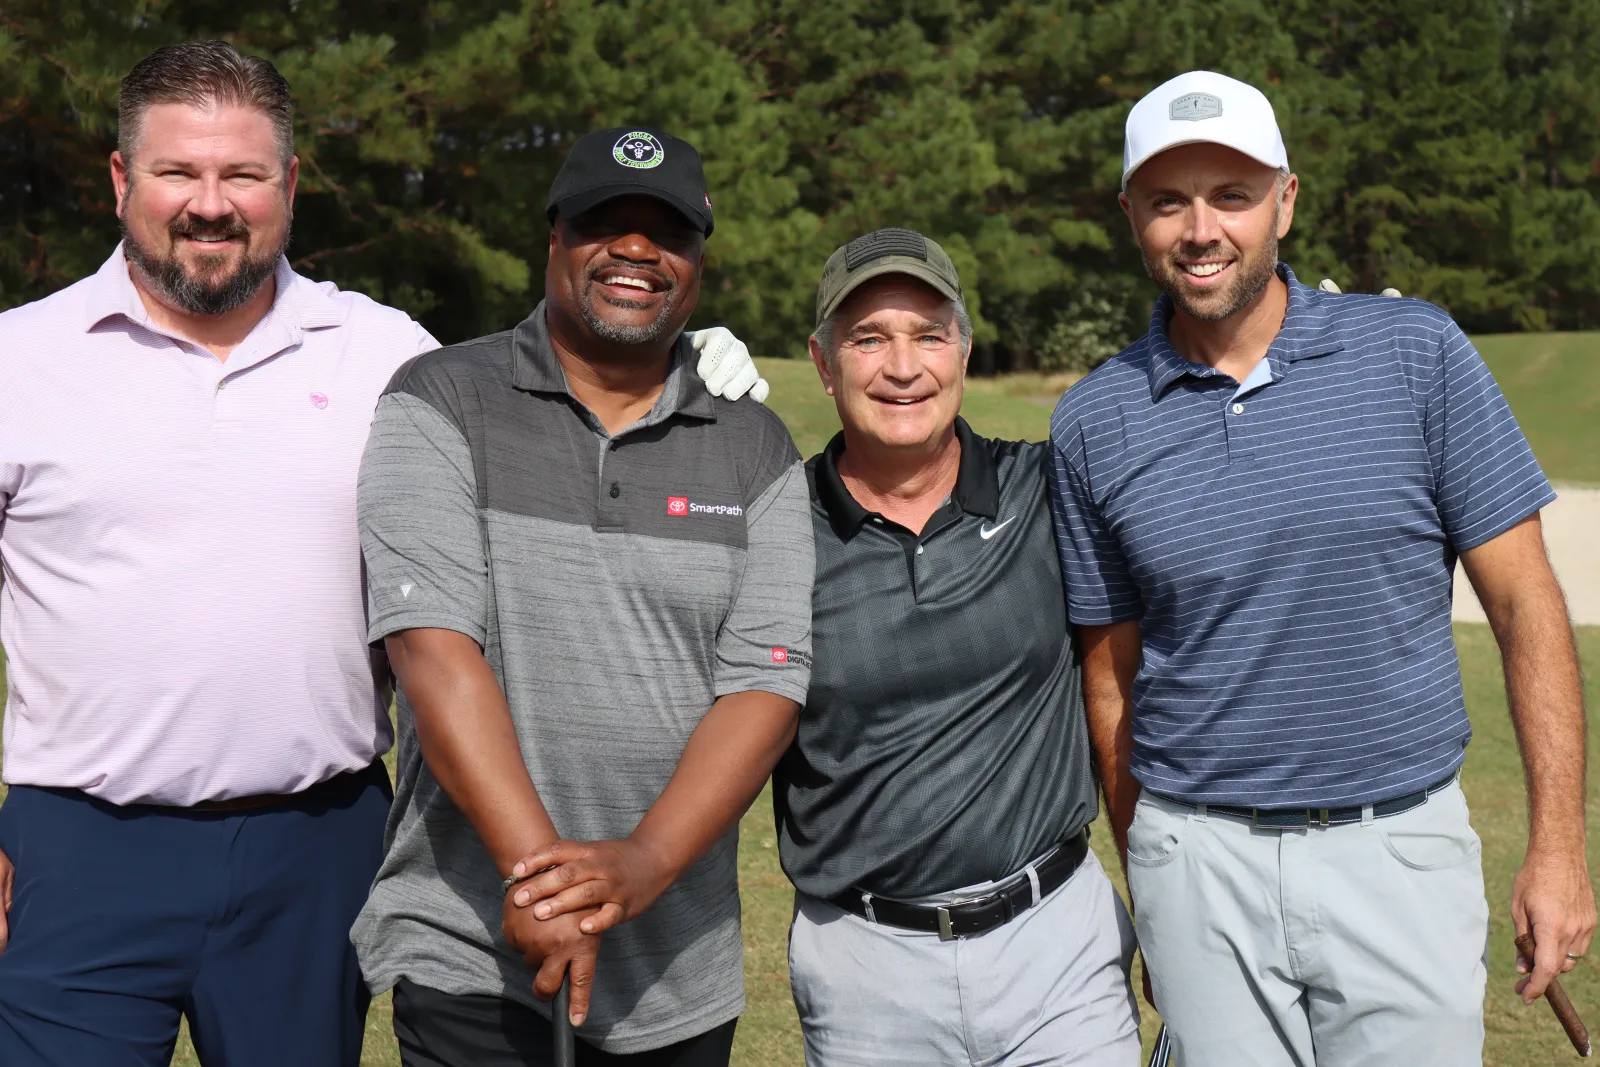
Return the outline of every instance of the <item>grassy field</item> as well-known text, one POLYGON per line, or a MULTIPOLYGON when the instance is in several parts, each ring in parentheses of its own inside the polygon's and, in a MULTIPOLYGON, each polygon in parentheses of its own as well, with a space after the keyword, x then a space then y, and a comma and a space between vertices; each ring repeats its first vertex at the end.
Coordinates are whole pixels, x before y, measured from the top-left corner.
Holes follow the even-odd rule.
MULTIPOLYGON (((1513 976, 1507 901, 1527 831, 1520 766, 1506 713, 1498 658, 1486 626, 1458 626, 1457 639, 1476 736, 1470 751, 1464 782, 1484 846, 1484 868, 1494 917, 1485 1063, 1507 1067, 1542 1067, 1570 1056, 1565 1040, 1542 1004, 1525 1010, 1511 992, 1513 976)), ((1600 339, 1593 335, 1552 335, 1477 338, 1550 476, 1566 483, 1600 483, 1600 339)), ((743 821, 740 867, 745 919, 746 981, 749 1006, 738 1031, 734 1062, 745 1067, 789 1067, 802 1062, 786 970, 786 945, 792 893, 778 866, 769 797, 763 796, 743 821)), ((963 412, 979 434, 1006 438, 1042 439, 1047 433, 1049 413, 1067 380, 1021 376, 971 383, 963 412)), ((808 362, 762 360, 762 370, 773 385, 772 406, 785 418, 803 454, 817 452, 837 428, 837 417, 808 362)), ((398 1067, 386 996, 374 1004, 364 1067, 398 1067)), ((1580 632, 1591 710, 1600 705, 1600 627, 1580 632)), ((1600 980, 1586 963, 1567 980, 1575 1002, 1592 1014, 1600 1002, 1600 980)), ((1109 835, 1102 826, 1093 839, 1109 872, 1119 869, 1108 851, 1109 835)), ((198 1063, 185 1039, 173 1062, 185 1066, 198 1063)), ((1146 1040, 1153 1036, 1156 1020, 1145 1008, 1146 1040)), ((5 676, 0 660, 0 692, 5 676)))
POLYGON ((1600 333, 1545 333, 1483 336, 1473 339, 1499 382, 1542 464, 1553 480, 1575 485, 1600 486, 1600 333))

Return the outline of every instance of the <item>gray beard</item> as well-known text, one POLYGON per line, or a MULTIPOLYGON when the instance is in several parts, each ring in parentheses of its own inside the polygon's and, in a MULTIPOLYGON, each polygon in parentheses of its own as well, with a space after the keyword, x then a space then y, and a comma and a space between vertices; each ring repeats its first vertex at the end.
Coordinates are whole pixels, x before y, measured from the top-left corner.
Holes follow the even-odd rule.
POLYGON ((192 277, 174 255, 164 259, 138 243, 124 219, 119 221, 125 253, 147 287, 163 302, 188 314, 199 316, 219 316, 238 309, 255 297, 276 271, 277 263, 289 246, 290 232, 287 226, 278 247, 265 256, 251 257, 247 248, 245 257, 230 275, 217 279, 203 279, 192 277))
MULTIPOLYGON (((659 313, 654 321, 644 326, 623 326, 604 320, 594 309, 593 281, 585 281, 585 288, 580 301, 582 316, 587 327, 598 337, 609 342, 622 345, 642 345, 659 341, 667 331, 677 305, 677 288, 668 290, 659 313)), ((617 306, 636 309, 645 306, 627 301, 610 301, 617 306)))

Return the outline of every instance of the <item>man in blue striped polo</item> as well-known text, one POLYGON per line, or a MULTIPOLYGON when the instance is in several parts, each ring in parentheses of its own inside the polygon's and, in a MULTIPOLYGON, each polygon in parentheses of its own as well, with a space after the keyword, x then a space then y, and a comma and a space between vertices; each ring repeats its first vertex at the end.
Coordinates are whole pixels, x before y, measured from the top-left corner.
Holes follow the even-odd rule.
POLYGON ((1301 285, 1276 253, 1292 222, 1297 189, 1269 101, 1250 85, 1196 71, 1159 86, 1129 113, 1122 199, 1149 274, 1163 290, 1146 335, 1068 392, 1053 417, 1055 515, 1071 618, 1083 635, 1086 702, 1114 831, 1126 858, 1138 932, 1156 996, 1184 1067, 1480 1062, 1488 916, 1476 838, 1457 779, 1470 732, 1451 632, 1451 575, 1459 556, 1500 643, 1531 803, 1530 844, 1513 892, 1513 924, 1538 942, 1517 989, 1529 1001, 1587 951, 1597 914, 1584 853, 1584 713, 1571 627, 1543 545, 1538 513, 1554 496, 1489 371, 1449 315, 1422 301, 1323 293, 1301 285))

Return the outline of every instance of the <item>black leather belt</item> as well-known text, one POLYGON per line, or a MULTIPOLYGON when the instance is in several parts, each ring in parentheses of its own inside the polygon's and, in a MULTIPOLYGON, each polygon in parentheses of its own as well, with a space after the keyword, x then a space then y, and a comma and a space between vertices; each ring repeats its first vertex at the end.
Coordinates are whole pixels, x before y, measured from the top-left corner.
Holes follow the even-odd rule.
MULTIPOLYGON (((1290 829, 1338 825, 1361 822, 1363 818, 1363 807, 1267 809, 1207 804, 1207 814, 1220 814, 1250 820, 1254 826, 1265 829, 1290 829)), ((1452 772, 1421 790, 1372 805, 1372 813, 1375 819, 1397 815, 1423 805, 1430 797, 1455 781, 1459 771, 1452 772)), ((1192 810, 1198 806, 1187 801, 1163 798, 1192 810)))
POLYGON ((1070 879, 1086 857, 1088 849, 1088 831, 1084 829, 1072 836, 1032 867, 1037 887, 1025 868, 1018 880, 983 896, 941 907, 909 904, 857 891, 847 892, 832 898, 829 902, 871 922, 928 933, 937 933, 942 941, 978 935, 1006 924, 1070 879))

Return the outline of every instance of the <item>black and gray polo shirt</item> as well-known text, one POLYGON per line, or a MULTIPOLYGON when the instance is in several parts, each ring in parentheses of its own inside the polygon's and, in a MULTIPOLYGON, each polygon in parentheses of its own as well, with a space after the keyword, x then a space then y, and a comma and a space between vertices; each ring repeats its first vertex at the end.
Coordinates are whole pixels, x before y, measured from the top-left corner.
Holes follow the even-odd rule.
MULTIPOLYGON (((759 689, 804 702, 808 682, 813 551, 802 465, 782 421, 761 404, 713 399, 686 366, 684 340, 656 408, 615 438, 571 394, 550 343, 542 304, 514 330, 427 354, 400 371, 379 405, 359 480, 359 519, 369 582, 371 640, 419 626, 457 630, 480 643, 506 694, 527 769, 560 834, 572 840, 626 838, 662 792, 697 724, 717 697, 759 689)), ((448 993, 497 995, 532 1004, 532 973, 502 939, 500 875, 473 829, 433 778, 420 756, 411 709, 399 701, 398 783, 385 860, 353 935, 369 985, 382 990, 403 977, 448 993)), ((728 835, 642 916, 605 934, 585 1037, 611 1053, 633 1053, 695 1036, 737 1016, 744 1009, 735 834, 728 835)))
POLYGON ((918 535, 862 507, 845 488, 835 465, 844 448, 842 434, 807 464, 818 563, 813 608, 814 673, 796 739, 775 774, 775 804, 783 868, 800 891, 825 899, 853 888, 901 900, 930 895, 1008 876, 1094 818, 1097 809, 1082 702, 1079 653, 1068 624, 1047 494, 1049 446, 986 440, 957 419, 961 459, 955 490, 918 535))

